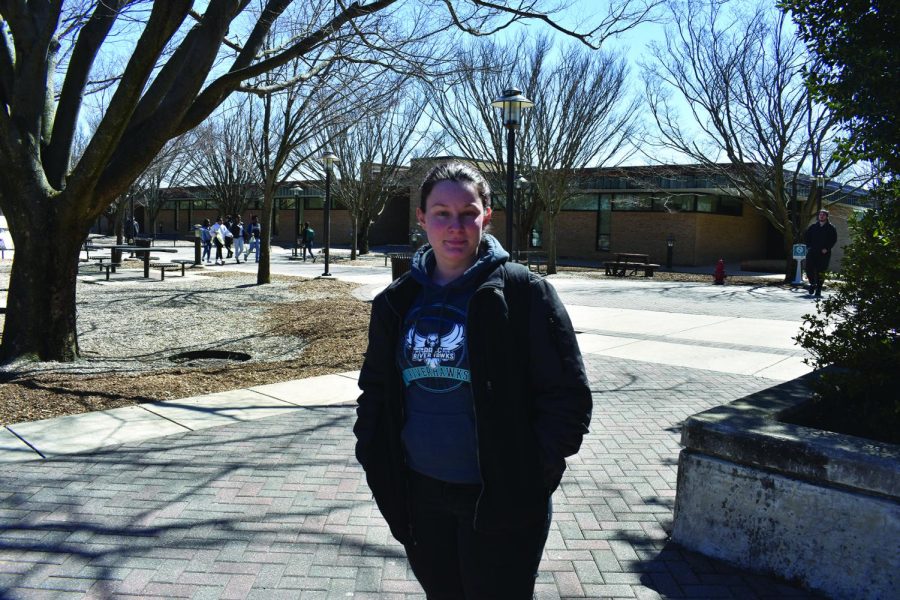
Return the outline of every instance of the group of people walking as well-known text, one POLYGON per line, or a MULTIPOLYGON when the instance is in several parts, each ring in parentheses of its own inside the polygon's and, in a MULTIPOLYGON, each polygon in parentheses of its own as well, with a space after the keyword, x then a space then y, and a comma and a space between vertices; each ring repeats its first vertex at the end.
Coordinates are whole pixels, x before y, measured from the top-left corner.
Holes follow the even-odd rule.
POLYGON ((255 261, 259 263, 259 251, 261 236, 261 228, 257 216, 253 215, 249 224, 245 226, 240 215, 232 216, 227 214, 223 219, 220 215, 212 225, 209 219, 205 219, 201 227, 201 239, 203 246, 201 261, 212 264, 211 257, 213 245, 216 249, 215 260, 216 265, 224 265, 226 259, 234 257, 238 265, 243 257, 244 262, 252 251, 255 256, 255 261), (227 252, 227 256, 223 256, 223 249, 227 252))

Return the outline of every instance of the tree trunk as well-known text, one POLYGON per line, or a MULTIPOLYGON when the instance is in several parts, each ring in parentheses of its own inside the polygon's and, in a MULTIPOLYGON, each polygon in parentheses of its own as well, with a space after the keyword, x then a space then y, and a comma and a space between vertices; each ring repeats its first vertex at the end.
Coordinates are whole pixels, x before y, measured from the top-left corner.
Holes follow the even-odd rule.
POLYGON ((544 245, 547 252, 547 275, 557 274, 557 259, 556 236, 556 216, 549 212, 545 212, 545 219, 543 232, 544 234, 544 245))
POLYGON ((359 226, 359 230, 357 236, 357 242, 360 254, 363 255, 368 254, 370 250, 369 243, 369 235, 371 220, 367 218, 362 220, 361 224, 359 226))
POLYGON ((358 219, 355 215, 351 215, 351 252, 350 259, 351 261, 356 260, 357 256, 358 246, 358 219))
POLYGON ((257 285, 271 284, 270 252, 272 232, 275 185, 272 172, 270 172, 264 187, 264 198, 260 216, 261 236, 259 243, 259 258, 257 278, 257 285))
POLYGON ((89 224, 76 226, 66 220, 44 218, 39 227, 11 228, 16 249, 10 279, 4 328, 0 348, 0 362, 5 363, 15 359, 71 362, 79 357, 76 317, 76 289, 79 255, 89 224))

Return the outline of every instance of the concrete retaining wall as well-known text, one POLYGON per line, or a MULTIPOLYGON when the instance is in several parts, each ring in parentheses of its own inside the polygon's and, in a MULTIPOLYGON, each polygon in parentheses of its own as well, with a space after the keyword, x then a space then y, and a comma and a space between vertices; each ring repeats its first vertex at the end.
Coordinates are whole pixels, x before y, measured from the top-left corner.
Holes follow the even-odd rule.
POLYGON ((673 540, 687 548, 753 570, 776 575, 837 598, 894 598, 900 582, 900 447, 779 422, 778 417, 794 411, 809 399, 810 375, 688 418, 681 436, 685 449, 680 454, 673 540))

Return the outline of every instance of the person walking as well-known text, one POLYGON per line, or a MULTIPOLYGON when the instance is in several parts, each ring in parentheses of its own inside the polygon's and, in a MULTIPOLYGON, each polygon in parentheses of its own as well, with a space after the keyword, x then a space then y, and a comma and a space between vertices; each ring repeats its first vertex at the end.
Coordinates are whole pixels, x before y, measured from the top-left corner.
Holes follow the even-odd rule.
POLYGON ((227 230, 224 225, 222 217, 218 217, 216 221, 211 228, 212 240, 215 246, 216 250, 215 265, 224 265, 225 263, 222 251, 225 245, 225 233, 227 230))
POLYGON ((201 263, 205 260, 206 264, 211 264, 210 260, 212 244, 212 235, 210 229, 210 220, 205 218, 200 229, 201 235, 201 240, 203 248, 201 259, 201 263))
POLYGON ((244 252, 244 227, 240 215, 234 216, 233 224, 230 231, 232 233, 234 249, 234 256, 237 264, 240 264, 242 255, 244 252))
POLYGON ((248 249, 245 253, 245 261, 248 255, 252 250, 255 254, 255 262, 259 262, 259 255, 261 236, 261 227, 258 221, 258 215, 251 215, 251 221, 248 227, 249 243, 248 249))
POLYGON ((832 250, 837 241, 837 232, 835 227, 830 223, 828 211, 823 209, 818 212, 817 221, 808 227, 804 235, 804 242, 807 246, 806 269, 809 282, 809 295, 820 299, 825 273, 828 269, 832 250))
POLYGON ((226 215, 224 222, 225 228, 223 232, 224 237, 225 247, 227 254, 226 258, 230 258, 234 255, 232 249, 233 243, 233 237, 232 230, 234 222, 232 215, 226 215))
POLYGON ((303 249, 303 261, 306 262, 307 251, 315 264, 315 259, 312 245, 315 235, 315 231, 310 226, 308 222, 304 222, 301 232, 301 241, 303 249))
POLYGON ((446 163, 433 168, 422 183, 417 218, 429 241, 414 254, 411 269, 388 286, 373 302, 367 350, 359 379, 360 390, 355 427, 356 453, 376 502, 394 537, 404 545, 411 568, 429 598, 531 598, 552 515, 551 497, 566 468, 565 458, 577 453, 590 422, 592 398, 572 324, 553 287, 518 264, 510 263, 507 251, 485 229, 491 220, 490 187, 478 170, 460 163, 446 163))

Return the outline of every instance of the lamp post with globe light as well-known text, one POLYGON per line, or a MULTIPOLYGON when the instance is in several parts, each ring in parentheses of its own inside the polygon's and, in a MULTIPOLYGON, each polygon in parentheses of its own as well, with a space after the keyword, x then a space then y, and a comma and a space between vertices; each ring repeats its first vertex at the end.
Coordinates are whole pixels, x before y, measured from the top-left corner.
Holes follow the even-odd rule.
POLYGON ((516 243, 515 239, 513 217, 515 213, 515 134, 521 121, 522 110, 533 107, 534 103, 522 94, 522 91, 516 88, 511 88, 503 91, 503 95, 492 102, 493 107, 501 109, 502 124, 508 129, 507 140, 506 204, 506 225, 507 245, 511 256, 516 257, 516 243))

